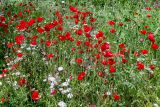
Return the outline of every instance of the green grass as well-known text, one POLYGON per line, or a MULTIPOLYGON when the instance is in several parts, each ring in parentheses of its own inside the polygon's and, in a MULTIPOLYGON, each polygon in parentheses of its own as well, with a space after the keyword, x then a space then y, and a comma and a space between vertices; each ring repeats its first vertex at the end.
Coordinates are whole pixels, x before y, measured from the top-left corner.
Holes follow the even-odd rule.
MULTIPOLYGON (((38 36, 36 49, 27 50, 30 40, 26 39, 26 47, 22 48, 18 45, 14 45, 14 49, 20 49, 24 55, 23 60, 15 64, 20 65, 15 69, 8 72, 5 78, 0 79, 3 85, 1 86, 0 94, 0 98, 4 97, 6 102, 1 102, 1 106, 6 106, 13 107, 17 106, 34 107, 58 107, 58 102, 63 101, 67 104, 68 107, 86 107, 94 103, 98 107, 127 107, 125 106, 134 107, 152 107, 154 103, 160 105, 160 81, 159 77, 160 75, 159 71, 160 65, 160 49, 156 50, 156 51, 151 48, 151 43, 148 39, 148 34, 144 35, 140 34, 140 30, 146 29, 143 26, 149 26, 146 32, 153 32, 156 40, 156 44, 160 45, 160 33, 159 35, 160 16, 159 18, 160 8, 154 8, 152 2, 145 3, 144 1, 140 0, 138 2, 134 1, 118 0, 91 0, 82 0, 78 2, 71 0, 65 1, 65 4, 58 1, 52 2, 48 0, 44 1, 33 1, 34 7, 29 7, 29 9, 34 10, 31 14, 25 13, 24 14, 23 20, 27 21, 32 18, 44 17, 44 21, 42 23, 36 24, 29 28, 30 32, 16 30, 16 26, 22 18, 19 17, 13 21, 12 25, 10 25, 8 29, 10 32, 6 33, 1 29, 3 36, 5 33, 5 38, 0 35, 0 41, 11 42, 15 43, 15 36, 22 34, 24 34, 26 38, 35 35, 38 36), (70 5, 76 6, 80 10, 85 11, 84 8, 93 13, 86 18, 87 21, 91 15, 98 20, 94 24, 88 23, 90 25, 94 28, 94 32, 103 31, 106 38, 103 42, 109 42, 111 46, 111 51, 115 54, 121 51, 118 45, 125 42, 126 48, 131 53, 125 52, 124 54, 128 61, 125 65, 121 61, 122 56, 113 58, 117 63, 113 66, 117 69, 115 73, 108 73, 109 65, 105 66, 101 64, 96 64, 92 59, 90 63, 95 67, 88 70, 83 67, 84 63, 80 65, 76 64, 73 65, 69 64, 70 60, 77 58, 82 58, 86 62, 88 62, 90 57, 96 54, 100 53, 98 48, 91 48, 92 52, 88 53, 86 51, 88 47, 83 44, 79 47, 76 46, 76 40, 80 39, 83 43, 89 40, 83 36, 76 35, 74 31, 69 28, 70 26, 74 26, 73 20, 64 18, 63 23, 64 30, 62 32, 55 29, 50 30, 51 37, 47 37, 44 33, 40 34, 36 32, 37 26, 42 26, 58 18, 54 15, 57 9, 64 17, 73 14, 73 13, 68 10, 70 5), (43 43, 39 43, 40 39, 49 40, 58 40, 58 35, 64 35, 66 31, 70 31, 75 40, 73 43, 68 40, 64 41, 59 41, 54 46, 48 47, 43 43), (49 74, 55 77, 58 74, 61 81, 55 88, 57 90, 57 94, 50 96, 50 81, 45 82, 42 80, 46 79, 49 74), (60 84, 66 81, 67 78, 70 78, 70 74, 74 78, 66 88, 72 88, 73 98, 69 99, 66 94, 62 94, 58 89, 60 88, 60 84), (31 89, 34 89, 40 91, 41 98, 37 101, 33 101, 31 97, 32 93, 31 89), (146 49, 149 51, 149 55, 141 55, 138 57, 134 56, 134 52, 146 49), (24 86, 15 85, 12 84, 22 78, 26 78, 27 82, 24 86), (137 70, 137 59, 144 63, 145 69, 141 71, 137 70), (48 60, 48 65, 44 59, 46 57, 43 52, 47 54, 52 53, 55 55, 52 60, 48 60), (77 78, 78 74, 83 71, 88 72, 82 81, 78 81, 77 78), (155 70, 148 70, 150 64, 154 63, 153 59, 157 61, 155 70), (116 102, 113 98, 113 93, 117 93, 120 95, 120 100, 116 102), (114 27, 107 24, 110 19, 117 23, 114 27), (64 67, 64 71, 61 73, 57 73, 57 68, 60 66, 64 67), (105 76, 102 78, 96 74, 100 71, 104 72, 105 76), (112 34, 108 31, 113 28, 116 29, 116 33, 112 34), (146 11, 145 7, 151 7, 152 11, 146 11), (104 97, 104 93, 111 92, 112 94, 104 97), (124 26, 118 26, 118 22, 123 22, 124 26), (74 53, 70 49, 74 47, 77 49, 74 53), (78 53, 82 50, 86 52, 83 55, 78 53), (18 77, 14 74, 18 72, 22 73, 18 77), (147 14, 152 14, 151 18, 147 18, 147 14), (144 42, 140 42, 140 39, 144 39, 144 42), (153 71, 154 76, 150 77, 153 71), (14 88, 18 86, 18 90, 14 88), (105 81, 109 81, 106 84, 105 81)), ((1 6, 7 9, 5 11, 6 22, 10 22, 10 17, 7 16, 7 12, 11 11, 12 16, 26 9, 26 6, 18 6, 19 2, 14 2, 8 1, 1 6)), ((4 69, 2 66, 4 63, 6 68, 10 68, 12 66, 7 66, 4 58, 6 53, 12 61, 17 58, 16 54, 13 49, 9 49, 2 43, 0 43, 1 46, 0 51, 2 53, 0 57, 0 70, 4 69)), ((98 40, 92 38, 91 44, 95 44, 98 40)), ((99 62, 105 59, 101 53, 101 58, 98 60, 99 62)), ((27 0, 22 3, 29 3, 27 0)), ((78 25, 82 28, 82 23, 78 25)))

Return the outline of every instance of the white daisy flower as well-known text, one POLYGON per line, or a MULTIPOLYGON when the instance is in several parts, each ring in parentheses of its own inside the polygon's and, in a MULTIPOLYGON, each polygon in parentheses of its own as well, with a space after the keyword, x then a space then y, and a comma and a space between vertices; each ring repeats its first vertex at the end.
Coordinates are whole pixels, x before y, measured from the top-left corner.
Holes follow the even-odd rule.
POLYGON ((58 71, 60 72, 64 70, 64 68, 62 67, 58 67, 58 71))
POLYGON ((59 107, 67 107, 66 103, 65 103, 62 101, 61 101, 58 103, 59 107))

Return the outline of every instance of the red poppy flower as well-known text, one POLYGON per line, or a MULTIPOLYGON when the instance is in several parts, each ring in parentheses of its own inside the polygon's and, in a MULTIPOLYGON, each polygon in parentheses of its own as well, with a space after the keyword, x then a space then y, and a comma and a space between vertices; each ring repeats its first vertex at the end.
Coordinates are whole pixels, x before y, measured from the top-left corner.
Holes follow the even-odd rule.
POLYGON ((139 62, 137 64, 137 69, 139 70, 143 70, 145 66, 144 65, 143 63, 139 62))
POLYGON ((45 31, 49 31, 56 26, 53 25, 55 24, 49 23, 47 23, 44 28, 45 28, 45 31))
POLYGON ((65 36, 67 39, 71 38, 71 33, 70 32, 66 32, 65 35, 65 36))
POLYGON ((76 49, 77 48, 75 48, 70 49, 72 50, 73 53, 76 49))
POLYGON ((144 8, 149 11, 153 10, 149 7, 144 8))
POLYGON ((128 62, 128 60, 124 58, 122 58, 122 63, 124 63, 124 64, 128 62))
POLYGON ((79 46, 83 43, 82 42, 81 40, 77 40, 76 45, 79 46))
POLYGON ((83 25, 85 26, 83 27, 85 32, 90 32, 92 29, 93 28, 87 25, 83 25))
POLYGON ((111 73, 115 73, 116 72, 116 68, 115 68, 111 65, 109 69, 110 74, 111 73))
POLYGON ((121 44, 119 44, 119 48, 125 48, 125 44, 123 43, 121 44))
POLYGON ((43 17, 38 17, 37 19, 37 23, 38 21, 39 23, 43 21, 43 17))
POLYGON ((36 41, 32 41, 31 40, 30 45, 34 46, 38 43, 36 41))
POLYGON ((54 27, 58 25, 60 23, 56 20, 53 20, 53 25, 54 27))
POLYGON ((77 58, 76 61, 79 65, 80 64, 83 62, 83 59, 81 58, 77 58))
POLYGON ((57 92, 58 91, 55 90, 51 91, 51 95, 55 95, 57 92))
POLYGON ((22 79, 18 80, 18 84, 21 86, 25 85, 27 82, 28 81, 24 78, 20 78, 22 79))
POLYGON ((38 27, 37 30, 37 32, 42 33, 44 32, 44 29, 42 27, 38 27))
POLYGON ((148 29, 150 27, 148 26, 144 26, 145 29, 148 29))
POLYGON ((119 101, 120 99, 120 95, 116 94, 113 94, 113 98, 115 101, 119 101))
POLYGON ((84 52, 85 51, 81 50, 80 49, 79 54, 83 54, 84 52))
POLYGON ((92 23, 96 22, 96 18, 90 18, 90 22, 92 23))
POLYGON ((118 25, 120 26, 122 26, 125 25, 121 22, 120 21, 118 25))
POLYGON ((102 60, 101 63, 103 65, 107 65, 109 63, 105 60, 102 60))
POLYGON ((38 91, 33 91, 32 94, 31 98, 32 96, 32 100, 36 101, 40 99, 40 96, 38 91))
POLYGON ((46 46, 49 47, 51 46, 52 42, 48 40, 46 42, 46 46))
POLYGON ((87 41, 83 43, 85 44, 83 45, 90 47, 91 45, 92 44, 88 41, 87 41))
POLYGON ((1 102, 5 102, 5 98, 3 96, 1 99, 1 102))
POLYGON ((79 10, 77 8, 73 6, 69 6, 70 11, 73 12, 77 12, 79 10))
POLYGON ((57 29, 57 30, 62 31, 63 31, 63 26, 59 26, 57 29))
POLYGON ((110 29, 110 33, 115 33, 116 31, 116 29, 110 29))
POLYGON ((62 35, 58 36, 58 38, 60 41, 64 41, 68 38, 65 36, 60 36, 62 35))
POLYGON ((151 42, 155 42, 155 39, 153 34, 151 32, 148 36, 148 38, 151 42))
POLYGON ((152 44, 151 47, 155 50, 156 50, 160 47, 156 44, 152 44))
POLYGON ((77 30, 76 31, 77 36, 78 35, 82 35, 83 34, 83 30, 81 29, 77 30))
POLYGON ((100 31, 95 35, 97 39, 104 36, 104 33, 101 31, 100 31))
POLYGON ((50 55, 49 53, 47 57, 50 59, 52 59, 54 56, 54 54, 50 53, 50 55))
POLYGON ((19 30, 25 30, 27 27, 27 22, 26 22, 22 20, 21 20, 19 25, 18 25, 15 27, 19 30))
POLYGON ((103 77, 104 77, 104 73, 101 71, 99 71, 98 74, 98 76, 103 77))
POLYGON ((2 73, 7 73, 8 72, 8 68, 7 70, 6 68, 2 70, 2 73))
POLYGON ((77 79, 80 81, 83 80, 86 75, 86 73, 84 71, 79 74, 77 79))
POLYGON ((103 43, 100 48, 102 52, 103 51, 107 51, 105 50, 110 49, 110 44, 108 43, 103 43))
POLYGON ((108 59, 108 63, 109 65, 113 65, 117 62, 113 60, 115 59, 108 59))
POLYGON ((114 56, 112 52, 111 51, 107 51, 103 53, 104 57, 113 57, 114 56))
POLYGON ((108 20, 108 24, 111 26, 114 26, 115 24, 115 22, 111 20, 109 22, 108 20))
POLYGON ((100 59, 101 57, 101 55, 99 54, 95 54, 96 59, 100 59))
POLYGON ((148 54, 148 50, 141 50, 141 52, 143 55, 148 54))
POLYGON ((12 48, 14 45, 14 43, 7 43, 7 46, 8 48, 12 48))
POLYGON ((28 26, 32 26, 35 22, 35 19, 30 19, 28 22, 28 26))
POLYGON ((17 55, 19 58, 23 57, 23 53, 17 53, 17 55))
POLYGON ((16 44, 21 45, 25 39, 24 35, 20 35, 15 37, 16 44))
POLYGON ((23 12, 19 12, 18 15, 19 17, 23 17, 23 12))
POLYGON ((89 33, 87 33, 85 34, 86 38, 89 38, 87 39, 91 38, 91 35, 89 33))
POLYGON ((147 32, 146 30, 140 30, 140 33, 144 35, 148 33, 147 32))
POLYGON ((155 68, 155 65, 151 65, 148 67, 152 70, 156 69, 155 68))

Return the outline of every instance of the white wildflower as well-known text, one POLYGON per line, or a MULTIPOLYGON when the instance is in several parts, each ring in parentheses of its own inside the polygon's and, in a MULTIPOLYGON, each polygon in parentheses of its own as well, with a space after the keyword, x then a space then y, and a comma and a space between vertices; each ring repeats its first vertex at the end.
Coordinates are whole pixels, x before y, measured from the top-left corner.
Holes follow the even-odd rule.
POLYGON ((61 101, 57 104, 61 107, 67 107, 66 103, 65 103, 62 101, 61 101))
POLYGON ((64 68, 62 67, 58 67, 58 71, 60 72, 64 70, 64 68))
POLYGON ((53 81, 56 82, 56 79, 54 77, 50 76, 48 78, 49 81, 53 81))
POLYGON ((70 63, 71 65, 75 64, 75 59, 71 59, 70 63))
POLYGON ((19 84, 18 86, 17 81, 14 81, 13 84, 12 84, 14 89, 18 89, 19 88, 19 84))
POLYGON ((70 79, 68 79, 65 81, 69 83, 70 81, 70 79))
POLYGON ((27 48, 25 49, 27 50, 31 50, 31 48, 29 47, 27 48))
POLYGON ((68 88, 68 89, 60 91, 62 92, 60 93, 65 94, 70 92, 71 90, 71 88, 68 88))
POLYGON ((64 88, 59 88, 59 91, 62 91, 63 89, 64 88))
POLYGON ((16 72, 15 75, 18 76, 20 75, 20 72, 16 72))
POLYGON ((44 79, 43 82, 46 82, 47 80, 48 79, 44 79))
POLYGON ((72 98, 73 96, 72 92, 71 94, 70 92, 67 96, 67 98, 72 98))
POLYGON ((66 87, 70 84, 68 82, 64 82, 59 86, 66 87))
POLYGON ((153 105, 154 107, 158 107, 160 106, 156 103, 154 103, 153 105))

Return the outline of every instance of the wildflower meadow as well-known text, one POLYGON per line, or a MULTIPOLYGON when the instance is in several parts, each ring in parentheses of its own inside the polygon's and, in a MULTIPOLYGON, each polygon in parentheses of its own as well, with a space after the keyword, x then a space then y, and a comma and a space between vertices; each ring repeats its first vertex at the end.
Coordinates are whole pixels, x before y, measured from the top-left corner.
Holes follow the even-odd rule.
POLYGON ((160 2, 157 0, 0 0, 0 107, 160 107, 160 25, 160 2))

